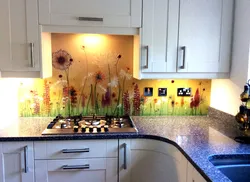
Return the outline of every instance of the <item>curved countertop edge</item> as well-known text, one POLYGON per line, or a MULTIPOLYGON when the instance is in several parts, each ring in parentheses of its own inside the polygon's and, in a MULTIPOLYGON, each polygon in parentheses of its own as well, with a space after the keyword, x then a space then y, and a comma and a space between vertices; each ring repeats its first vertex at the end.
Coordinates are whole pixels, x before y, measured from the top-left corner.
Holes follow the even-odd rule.
POLYGON ((177 143, 169 139, 160 136, 136 133, 116 133, 112 134, 108 133, 110 134, 85 134, 81 135, 77 134, 73 135, 43 135, 39 136, 23 137, 0 137, 0 142, 22 141, 42 141, 63 140, 84 140, 105 139, 151 139, 161 141, 170 144, 174 145, 187 159, 193 166, 203 177, 206 181, 211 182, 213 181, 205 174, 205 173, 191 158, 177 143))

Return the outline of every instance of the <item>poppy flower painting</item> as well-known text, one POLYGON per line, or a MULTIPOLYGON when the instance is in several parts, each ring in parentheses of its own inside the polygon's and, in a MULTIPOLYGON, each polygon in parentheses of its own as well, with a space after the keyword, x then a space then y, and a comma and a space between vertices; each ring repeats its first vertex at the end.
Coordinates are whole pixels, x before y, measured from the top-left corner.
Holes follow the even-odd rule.
POLYGON ((72 64, 73 60, 70 54, 64 50, 61 49, 57 51, 52 54, 52 64, 55 69, 64 70, 68 69, 71 64, 72 64))

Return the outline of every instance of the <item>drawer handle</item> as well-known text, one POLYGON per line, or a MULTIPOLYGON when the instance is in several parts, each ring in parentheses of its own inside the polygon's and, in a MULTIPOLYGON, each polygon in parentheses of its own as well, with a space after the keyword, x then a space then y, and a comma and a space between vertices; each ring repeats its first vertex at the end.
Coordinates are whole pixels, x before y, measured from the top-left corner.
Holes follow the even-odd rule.
POLYGON ((30 48, 31 62, 31 67, 34 68, 35 67, 34 58, 34 43, 30 43, 30 48))
POLYGON ((62 169, 65 170, 74 170, 85 169, 89 169, 90 167, 90 165, 88 164, 84 164, 86 165, 66 165, 62 166, 62 169))
POLYGON ((62 153, 85 153, 90 151, 89 148, 85 148, 83 149, 64 149, 63 148, 62 153))
POLYGON ((148 69, 149 59, 149 46, 145 46, 146 52, 146 65, 143 66, 144 69, 148 69))
POLYGON ((123 167, 126 171, 127 167, 127 144, 125 143, 123 144, 124 150, 124 162, 123 167))
POLYGON ((181 64, 180 69, 185 69, 186 53, 186 46, 182 46, 181 49, 182 53, 183 51, 183 55, 182 66, 181 64))
POLYGON ((78 20, 81 21, 90 21, 103 22, 103 18, 89 17, 78 17, 78 20))
POLYGON ((24 152, 24 173, 28 173, 28 146, 26 146, 23 148, 24 152))

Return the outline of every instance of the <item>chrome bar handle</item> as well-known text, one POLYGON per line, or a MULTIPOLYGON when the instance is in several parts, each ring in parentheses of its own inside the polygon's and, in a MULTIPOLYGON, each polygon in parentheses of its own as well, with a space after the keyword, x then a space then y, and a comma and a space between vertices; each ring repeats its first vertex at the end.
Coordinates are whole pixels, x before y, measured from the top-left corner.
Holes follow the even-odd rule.
POLYGON ((182 65, 178 68, 182 69, 185 69, 186 55, 186 46, 183 46, 180 48, 183 53, 183 58, 182 65))
POLYGON ((78 20, 81 21, 92 21, 99 22, 103 22, 103 18, 91 17, 78 17, 78 20))
POLYGON ((28 146, 26 146, 23 148, 24 152, 24 172, 27 173, 28 173, 28 146))
POLYGON ((89 148, 85 148, 83 149, 64 149, 63 148, 62 153, 85 153, 90 151, 89 148))
POLYGON ((66 165, 62 166, 62 169, 65 170, 74 170, 89 169, 90 167, 90 165, 88 164, 84 164, 86 165, 66 165))
POLYGON ((35 67, 34 56, 34 43, 30 43, 30 48, 31 62, 31 67, 34 68, 35 67))
POLYGON ((123 143, 124 153, 124 162, 123 167, 126 171, 127 167, 127 144, 125 143, 123 143))
POLYGON ((148 69, 149 57, 149 46, 145 46, 146 52, 146 65, 143 66, 143 68, 148 69))

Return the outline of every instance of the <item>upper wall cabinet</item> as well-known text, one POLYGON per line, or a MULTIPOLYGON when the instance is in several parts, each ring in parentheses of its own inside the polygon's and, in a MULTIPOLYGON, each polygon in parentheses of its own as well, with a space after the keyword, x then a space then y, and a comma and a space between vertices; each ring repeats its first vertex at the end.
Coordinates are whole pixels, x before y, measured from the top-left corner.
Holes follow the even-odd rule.
MULTIPOLYGON (((1 0, 0 3, 0 41, 0 56, 1 54, 0 65, 1 77, 32 77, 39 78, 44 76, 41 70, 42 66, 46 64, 40 64, 40 53, 41 47, 38 20, 38 4, 36 0, 1 0)), ((43 67, 45 69, 47 67, 43 67)))
POLYGON ((0 70, 3 71, 14 71, 12 70, 21 71, 38 71, 39 65, 39 34, 37 7, 37 2, 33 0, 1 0, 0 3, 1 10, 0 13, 1 14, 0 18, 1 26, 0 28, 2 36, 0 43, 1 60, 0 70))
POLYGON ((84 26, 93 26, 116 27, 141 27, 141 12, 142 0, 39 0, 39 23, 42 25, 61 25, 84 26))
POLYGON ((148 72, 152 73, 159 72, 175 72, 176 68, 177 52, 178 23, 178 9, 179 5, 178 1, 174 0, 143 0, 143 23, 141 31, 141 41, 142 47, 141 51, 142 65, 142 72, 148 72), (173 61, 167 61, 171 59, 173 61))
POLYGON ((179 52, 178 67, 178 71, 189 72, 229 72, 229 63, 230 57, 232 28, 233 6, 233 0, 182 0, 180 1, 179 44, 178 50, 179 52))
POLYGON ((141 53, 140 78, 224 78, 229 75, 231 52, 231 41, 233 17, 233 0, 174 0, 149 0, 143 2, 143 22, 141 30, 141 53))

